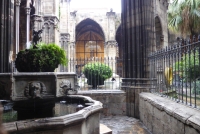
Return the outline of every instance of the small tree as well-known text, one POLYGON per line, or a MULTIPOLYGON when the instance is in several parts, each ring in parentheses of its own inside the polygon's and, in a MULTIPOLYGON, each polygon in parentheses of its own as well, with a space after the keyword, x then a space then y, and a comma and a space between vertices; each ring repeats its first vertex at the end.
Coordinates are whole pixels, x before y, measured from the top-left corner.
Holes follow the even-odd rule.
POLYGON ((84 66, 83 71, 83 72, 85 76, 88 80, 87 83, 90 85, 92 85, 92 88, 96 89, 97 87, 97 85, 104 85, 104 81, 112 76, 112 71, 110 67, 102 63, 97 62, 95 63, 89 63, 84 66))

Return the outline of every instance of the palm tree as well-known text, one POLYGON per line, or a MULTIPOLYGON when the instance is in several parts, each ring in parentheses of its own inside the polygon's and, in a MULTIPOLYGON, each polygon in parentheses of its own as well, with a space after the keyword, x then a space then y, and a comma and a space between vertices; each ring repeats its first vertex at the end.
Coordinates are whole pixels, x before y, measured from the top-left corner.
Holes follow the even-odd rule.
POLYGON ((181 32, 181 33, 183 36, 190 35, 192 36, 197 34, 200 30, 200 0, 175 0, 169 5, 168 12, 168 24, 169 30, 176 33, 181 32))

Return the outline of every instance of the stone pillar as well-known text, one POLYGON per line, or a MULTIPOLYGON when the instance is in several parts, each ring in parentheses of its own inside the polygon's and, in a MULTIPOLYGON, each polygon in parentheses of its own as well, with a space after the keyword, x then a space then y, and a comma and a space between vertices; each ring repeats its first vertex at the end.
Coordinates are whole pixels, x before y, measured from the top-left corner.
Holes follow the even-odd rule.
POLYGON ((69 28, 70 14, 70 1, 72 0, 61 0, 60 7, 60 12, 59 16, 60 24, 60 32, 63 33, 69 33, 69 28))
POLYGON ((57 39, 58 31, 58 25, 59 21, 57 17, 55 16, 43 16, 43 21, 44 19, 43 30, 44 28, 42 35, 43 33, 42 40, 42 41, 48 44, 51 43, 56 43, 57 45, 59 44, 59 40, 57 39))
POLYGON ((26 48, 30 48, 30 37, 29 39, 30 35, 30 11, 31 11, 30 7, 27 6, 25 9, 27 15, 26 26, 26 48))
POLYGON ((70 56, 69 60, 68 67, 69 72, 76 72, 76 59, 75 46, 75 42, 71 42, 69 45, 71 45, 69 47, 69 52, 68 50, 69 53, 69 58, 70 56))
POLYGON ((108 40, 115 40, 115 32, 116 34, 115 23, 116 13, 112 11, 112 8, 111 11, 106 13, 106 15, 108 19, 108 29, 107 27, 108 31, 108 40))
POLYGON ((16 56, 19 51, 19 21, 20 7, 21 0, 15 0, 15 6, 16 18, 15 16, 16 19, 15 21, 16 25, 15 23, 16 32, 15 30, 16 34, 16 50, 15 55, 16 53, 16 56))
POLYGON ((121 89, 125 91, 126 93, 126 106, 127 116, 128 116, 140 119, 139 107, 139 94, 142 92, 150 92, 156 88, 156 79, 142 78, 123 78, 122 80, 122 84, 121 89))
POLYGON ((110 66, 114 74, 115 73, 116 75, 116 63, 117 51, 118 45, 116 41, 114 40, 112 41, 108 41, 105 43, 104 50, 104 56, 107 60, 107 63, 104 63, 110 66))
POLYGON ((14 34, 14 0, 1 0, 0 3, 0 73, 5 72, 10 72, 11 70, 11 62, 12 62, 14 57, 13 56, 13 48, 15 45, 13 44, 14 36, 13 38, 14 34))
MULTIPOLYGON (((68 60, 70 58, 69 55, 69 50, 68 52, 69 47, 69 43, 70 35, 67 33, 61 33, 60 36, 60 43, 61 49, 62 47, 65 51, 67 55, 66 54, 68 60)), ((62 65, 61 64, 60 71, 61 72, 68 72, 68 67, 66 67, 62 65)))
POLYGON ((123 49, 124 66, 123 67, 123 77, 126 78, 147 78, 149 74, 148 66, 148 61, 147 59, 148 55, 151 51, 151 47, 153 46, 154 36, 154 9, 153 0, 126 0, 122 1, 122 25, 123 49))
POLYGON ((41 24, 41 23, 43 20, 42 16, 35 14, 31 16, 32 26, 32 30, 38 31, 38 30, 42 29, 41 24))

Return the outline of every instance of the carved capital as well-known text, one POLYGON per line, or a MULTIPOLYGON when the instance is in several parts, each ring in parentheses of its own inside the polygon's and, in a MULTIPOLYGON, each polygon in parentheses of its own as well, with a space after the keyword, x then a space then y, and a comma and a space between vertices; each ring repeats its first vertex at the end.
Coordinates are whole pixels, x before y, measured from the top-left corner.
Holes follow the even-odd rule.
POLYGON ((118 45, 116 41, 107 41, 105 44, 105 46, 113 46, 117 47, 118 45))
POLYGON ((55 16, 43 16, 44 24, 48 25, 48 26, 52 25, 56 26, 57 25, 59 21, 57 17, 55 16))
POLYGON ((68 33, 61 33, 60 36, 60 41, 64 41, 65 42, 70 40, 70 34, 68 33))
POLYGON ((20 6, 21 0, 15 0, 15 4, 16 6, 20 6))
POLYGON ((30 15, 31 9, 32 8, 26 7, 25 10, 27 15, 30 15))

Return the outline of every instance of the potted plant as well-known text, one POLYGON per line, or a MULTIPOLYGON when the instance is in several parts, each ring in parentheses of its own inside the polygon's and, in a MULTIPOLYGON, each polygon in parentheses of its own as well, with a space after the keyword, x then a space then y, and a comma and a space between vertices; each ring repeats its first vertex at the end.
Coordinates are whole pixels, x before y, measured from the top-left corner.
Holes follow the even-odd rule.
POLYGON ((57 68, 59 64, 66 65, 67 65, 68 59, 67 61, 65 50, 59 47, 58 45, 54 44, 41 44, 43 43, 39 44, 38 43, 37 47, 32 46, 30 49, 23 50, 18 53, 17 56, 15 63, 16 67, 19 72, 52 72, 57 68))
POLYGON ((110 67, 102 63, 97 62, 95 63, 89 63, 84 66, 83 71, 83 72, 85 76, 88 80, 87 81, 88 85, 92 85, 92 88, 95 89, 97 88, 97 85, 104 85, 104 81, 112 76, 112 71, 110 67))

